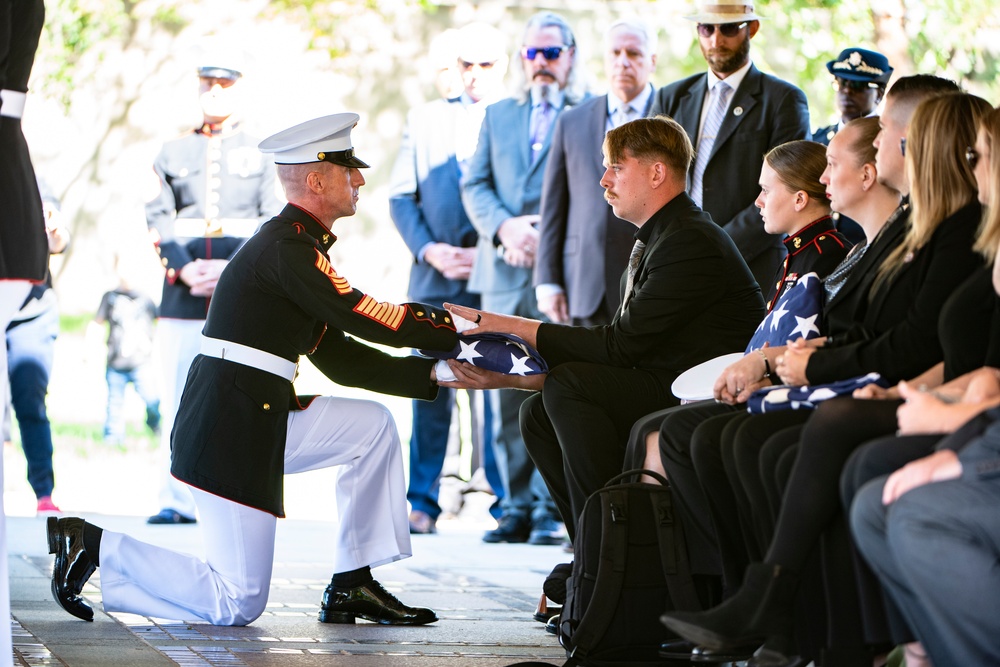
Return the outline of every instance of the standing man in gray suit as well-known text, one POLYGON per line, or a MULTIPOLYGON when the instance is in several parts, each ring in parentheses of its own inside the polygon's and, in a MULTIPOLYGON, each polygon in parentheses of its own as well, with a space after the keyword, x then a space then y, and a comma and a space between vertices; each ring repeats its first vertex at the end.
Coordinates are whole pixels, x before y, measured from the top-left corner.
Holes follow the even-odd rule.
POLYGON ((539 309, 553 322, 586 326, 609 324, 620 304, 620 282, 634 242, 634 226, 616 217, 605 200, 600 181, 604 173, 601 149, 606 132, 630 120, 647 116, 651 108, 654 89, 649 79, 656 66, 657 37, 655 31, 637 20, 619 20, 606 29, 604 44, 604 63, 609 89, 608 94, 592 98, 560 115, 555 127, 542 192, 540 235, 534 279, 539 309))
MULTIPOLYGON (((550 12, 533 14, 526 25, 520 50, 524 83, 518 95, 488 107, 462 194, 466 210, 479 234, 476 259, 469 282, 470 291, 481 293, 483 310, 538 319, 542 317, 530 282, 539 240, 538 225, 543 176, 554 123, 560 112, 584 98, 577 73, 575 36, 563 17, 550 12)), ((486 542, 529 542, 533 544, 555 544, 564 539, 549 492, 526 451, 519 429, 519 408, 527 394, 513 389, 491 390, 494 424, 494 445, 505 493, 499 527, 483 536, 486 542)))
POLYGON ((690 174, 690 196, 733 238, 759 285, 767 285, 786 254, 780 236, 768 234, 754 202, 760 190, 758 182, 764 155, 773 147, 792 140, 807 139, 811 136, 807 101, 803 92, 792 84, 759 71, 750 60, 750 41, 761 25, 751 0, 699 0, 696 14, 684 17, 697 23, 699 44, 710 70, 706 73, 692 76, 664 87, 657 92, 651 113, 669 115, 683 126, 695 146, 696 158, 690 174))
MULTIPOLYGON (((504 97, 503 79, 508 66, 505 35, 486 23, 471 23, 455 32, 456 52, 451 58, 453 67, 459 69, 464 89, 460 95, 451 99, 438 99, 411 109, 391 180, 390 215, 415 260, 410 271, 408 296, 415 301, 440 306, 446 301, 477 308, 480 297, 467 291, 467 281, 473 266, 478 233, 467 216, 461 200, 460 179, 466 172, 475 149, 486 106, 504 97)), ((446 456, 456 390, 441 390, 433 401, 413 400, 407 498, 410 504, 409 523, 410 533, 424 534, 436 532, 436 521, 440 514, 439 481, 446 456)), ((488 432, 485 438, 476 437, 489 424, 489 406, 482 407, 482 392, 470 392, 474 447, 492 447, 488 432)))

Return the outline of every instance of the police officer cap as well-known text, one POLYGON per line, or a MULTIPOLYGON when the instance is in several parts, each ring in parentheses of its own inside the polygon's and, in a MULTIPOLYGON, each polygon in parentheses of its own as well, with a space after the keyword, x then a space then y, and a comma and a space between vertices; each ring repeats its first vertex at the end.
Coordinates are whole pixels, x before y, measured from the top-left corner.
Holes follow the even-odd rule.
POLYGON ((351 131, 361 117, 355 113, 339 113, 318 118, 301 123, 271 136, 261 142, 258 147, 262 153, 273 153, 275 164, 299 164, 323 161, 347 167, 368 168, 368 164, 355 157, 350 135, 351 131))
POLYGON ((854 81, 872 82, 884 85, 888 82, 893 70, 885 56, 877 52, 860 48, 850 48, 842 50, 837 59, 827 62, 827 70, 836 77, 854 81))

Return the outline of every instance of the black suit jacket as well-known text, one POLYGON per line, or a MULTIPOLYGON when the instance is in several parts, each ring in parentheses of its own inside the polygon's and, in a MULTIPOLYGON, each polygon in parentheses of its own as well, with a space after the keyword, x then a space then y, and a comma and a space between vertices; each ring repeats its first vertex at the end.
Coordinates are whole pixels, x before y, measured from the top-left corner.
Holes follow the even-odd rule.
POLYGON ((806 371, 810 384, 826 383, 877 371, 891 384, 916 376, 943 360, 943 355, 938 330, 938 319, 943 305, 950 295, 973 271, 982 266, 982 258, 971 249, 981 218, 981 207, 977 201, 972 201, 942 222, 928 242, 890 281, 882 284, 867 298, 879 264, 872 264, 864 279, 852 290, 858 299, 864 299, 863 314, 853 327, 810 356, 806 371))
MULTIPOLYGON (((638 368, 675 376, 690 367, 719 355, 743 349, 765 312, 760 290, 732 240, 683 192, 673 199, 640 228, 635 237, 646 242, 646 249, 638 267, 631 298, 624 312, 620 309, 610 325, 594 327, 575 327, 551 324, 540 324, 537 336, 538 349, 551 367, 565 362, 582 361, 624 368, 638 368)), ((624 298, 624 274, 620 289, 624 298)))
MULTIPOLYGON (((760 72, 753 64, 734 94, 714 145, 703 178, 703 209, 732 237, 759 284, 766 285, 775 273, 784 254, 780 237, 765 232, 759 212, 754 203, 760 191, 758 183, 764 155, 772 148, 787 141, 810 138, 808 106, 804 93, 792 84, 760 72)), ((696 147, 703 104, 707 90, 707 73, 692 76, 664 87, 657 92, 651 114, 666 114, 682 125, 696 147)))

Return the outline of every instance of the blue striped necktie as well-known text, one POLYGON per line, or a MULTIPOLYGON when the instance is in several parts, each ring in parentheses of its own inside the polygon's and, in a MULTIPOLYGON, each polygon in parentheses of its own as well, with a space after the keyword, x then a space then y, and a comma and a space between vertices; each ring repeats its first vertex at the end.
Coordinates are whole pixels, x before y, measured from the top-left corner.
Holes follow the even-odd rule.
POLYGON ((698 206, 702 208, 702 197, 703 191, 702 182, 706 166, 727 109, 732 89, 725 81, 719 81, 711 91, 709 103, 709 111, 699 137, 694 167, 691 179, 690 195, 698 206))

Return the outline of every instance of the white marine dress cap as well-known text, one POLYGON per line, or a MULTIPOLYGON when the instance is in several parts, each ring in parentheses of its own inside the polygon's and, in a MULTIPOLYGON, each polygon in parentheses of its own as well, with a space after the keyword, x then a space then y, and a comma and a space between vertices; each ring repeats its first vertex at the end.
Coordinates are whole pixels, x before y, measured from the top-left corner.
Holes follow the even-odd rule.
POLYGON ((264 153, 272 153, 275 164, 300 164, 324 161, 351 168, 368 168, 370 165, 355 157, 350 135, 352 129, 358 123, 360 116, 355 113, 339 113, 318 118, 304 122, 277 133, 263 140, 258 146, 259 150, 264 153))

